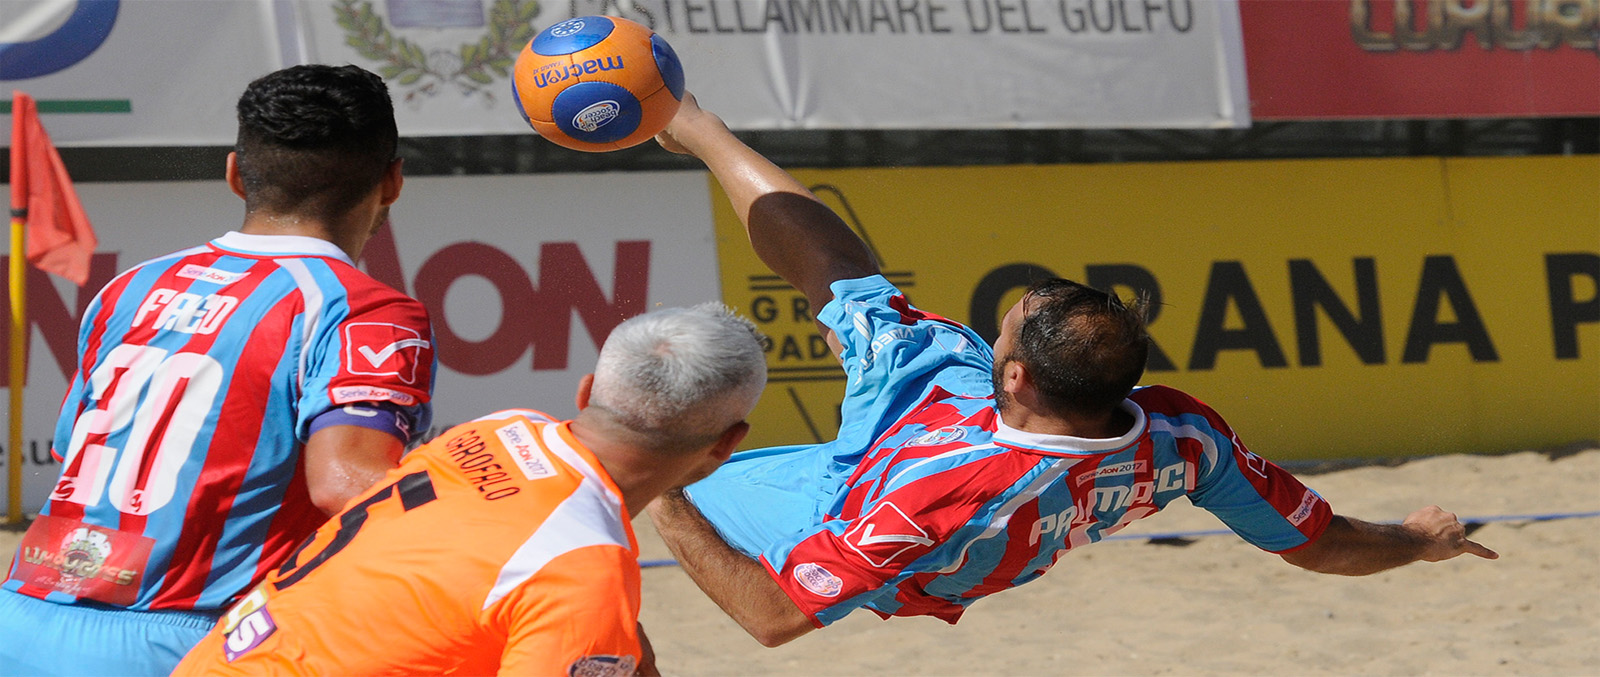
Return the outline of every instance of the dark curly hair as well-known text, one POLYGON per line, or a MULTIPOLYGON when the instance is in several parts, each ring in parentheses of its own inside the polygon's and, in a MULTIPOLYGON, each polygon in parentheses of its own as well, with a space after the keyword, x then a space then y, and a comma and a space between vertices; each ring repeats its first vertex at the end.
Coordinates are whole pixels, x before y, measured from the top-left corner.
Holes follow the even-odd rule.
POLYGON ((300 65, 280 70, 252 81, 236 104, 239 127, 236 147, 238 172, 245 187, 247 209, 337 219, 356 205, 376 187, 395 156, 398 139, 393 107, 386 85, 379 76, 355 66, 300 65))
POLYGON ((1032 284, 1023 302, 1023 318, 1008 355, 998 356, 995 371, 997 397, 1003 395, 999 381, 1005 362, 1014 360, 1025 366, 1044 404, 1061 413, 1096 414, 1112 411, 1124 400, 1142 377, 1149 351, 1145 303, 1140 299, 1126 305, 1118 296, 1065 279, 1055 278, 1032 284))

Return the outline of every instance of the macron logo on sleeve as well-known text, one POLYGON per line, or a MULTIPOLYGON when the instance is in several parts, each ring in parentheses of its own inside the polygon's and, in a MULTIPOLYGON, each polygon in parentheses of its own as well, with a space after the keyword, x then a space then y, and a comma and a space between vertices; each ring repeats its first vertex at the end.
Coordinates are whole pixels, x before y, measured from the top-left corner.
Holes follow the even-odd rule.
POLYGON ((414 329, 389 323, 357 322, 344 325, 345 367, 348 372, 355 375, 392 376, 409 385, 415 383, 419 363, 425 360, 424 351, 431 349, 431 343, 414 329))

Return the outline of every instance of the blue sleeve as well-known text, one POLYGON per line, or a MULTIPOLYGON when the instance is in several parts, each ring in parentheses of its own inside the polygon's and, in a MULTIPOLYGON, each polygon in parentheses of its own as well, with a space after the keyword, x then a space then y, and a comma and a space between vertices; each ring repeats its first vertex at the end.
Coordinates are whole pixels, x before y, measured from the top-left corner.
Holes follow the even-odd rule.
POLYGON ((993 353, 989 345, 967 326, 912 307, 901 291, 879 275, 834 282, 831 288, 835 297, 819 312, 818 320, 831 329, 843 347, 840 357, 848 380, 841 408, 842 422, 838 440, 864 451, 879 434, 924 397, 936 385, 953 394, 985 398, 992 394, 993 353))
POLYGON ((1333 514, 1325 500, 1287 471, 1247 449, 1219 417, 1187 414, 1191 429, 1202 434, 1205 452, 1201 460, 1198 480, 1189 497, 1193 504, 1210 512, 1244 540, 1266 551, 1280 553, 1291 551, 1307 544, 1322 534, 1333 514))

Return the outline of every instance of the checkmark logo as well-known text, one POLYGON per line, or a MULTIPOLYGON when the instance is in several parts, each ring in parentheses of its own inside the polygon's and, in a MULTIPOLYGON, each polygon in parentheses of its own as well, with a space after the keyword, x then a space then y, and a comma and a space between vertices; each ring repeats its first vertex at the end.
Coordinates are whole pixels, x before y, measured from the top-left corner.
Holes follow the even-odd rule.
MULTIPOLYGON (((379 322, 355 322, 344 325, 345 351, 343 357, 345 371, 352 375, 365 376, 397 377, 400 383, 410 385, 415 383, 419 368, 425 371, 430 361, 427 352, 433 347, 425 332, 403 325, 379 322)), ((380 382, 364 384, 381 386, 380 382)))
POLYGON ((873 567, 886 568, 895 560, 911 550, 933 546, 935 542, 928 533, 893 502, 886 501, 876 506, 857 521, 845 534, 846 544, 873 567))
POLYGON ((933 543, 932 539, 916 535, 898 533, 879 535, 874 534, 876 525, 868 524, 857 542, 863 547, 868 547, 881 544, 894 543, 906 543, 925 546, 933 543))
POLYGON ((358 352, 367 359, 371 366, 375 368, 382 364, 402 348, 412 347, 425 348, 430 345, 428 341, 420 339, 405 339, 389 345, 378 351, 374 351, 369 347, 364 345, 357 348, 358 352))

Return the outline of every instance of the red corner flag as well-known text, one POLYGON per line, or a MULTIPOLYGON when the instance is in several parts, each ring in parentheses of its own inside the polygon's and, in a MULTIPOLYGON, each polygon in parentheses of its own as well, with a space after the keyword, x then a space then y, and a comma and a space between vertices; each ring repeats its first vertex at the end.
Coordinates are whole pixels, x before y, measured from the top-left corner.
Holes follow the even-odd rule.
POLYGON ((13 218, 22 218, 27 224, 27 259, 42 270, 61 276, 81 286, 87 282, 91 256, 97 245, 97 238, 73 188, 60 156, 38 118, 36 102, 26 93, 13 91, 10 163, 11 211, 13 218))

